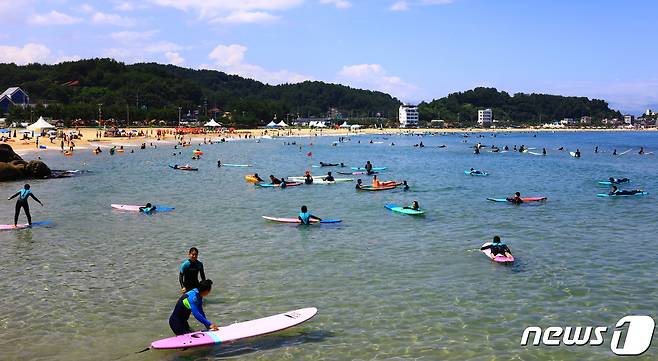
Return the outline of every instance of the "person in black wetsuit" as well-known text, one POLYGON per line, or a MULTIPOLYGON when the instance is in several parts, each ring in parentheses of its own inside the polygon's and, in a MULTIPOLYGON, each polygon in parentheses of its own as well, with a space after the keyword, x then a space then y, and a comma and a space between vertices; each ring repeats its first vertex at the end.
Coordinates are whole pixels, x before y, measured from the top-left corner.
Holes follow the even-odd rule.
POLYGON ((308 185, 313 184, 313 177, 309 174, 311 173, 307 173, 305 176, 304 183, 308 185))
POLYGON ((579 149, 577 149, 575 153, 575 157, 579 158, 581 157, 581 153, 579 149))
POLYGON ((269 178, 270 178, 270 182, 273 184, 277 185, 281 184, 281 180, 280 180, 276 178, 272 175, 270 175, 269 178))
POLYGON ((609 193, 610 196, 623 196, 634 195, 640 193, 644 192, 643 191, 638 189, 634 190, 619 190, 616 186, 612 186, 611 190, 609 193))
POLYGON ((191 247, 188 253, 188 259, 182 263, 179 272, 179 282, 183 293, 191 290, 199 286, 199 275, 202 281, 206 279, 202 262, 198 260, 198 256, 199 250, 195 247, 191 247))
POLYGON ((256 173, 252 176, 259 182, 263 182, 263 179, 260 178, 258 174, 259 173, 256 173))
POLYGON ((207 319, 203 310, 203 298, 210 294, 212 287, 212 280, 204 280, 199 283, 198 287, 186 292, 179 298, 169 319, 169 324, 171 329, 175 335, 181 335, 193 332, 188 322, 190 315, 194 315, 195 318, 207 328, 214 331, 218 330, 218 326, 207 319))
POLYGON ((610 183, 615 184, 629 182, 629 179, 627 178, 618 178, 610 177, 609 180, 610 183))
POLYGON ((412 206, 408 206, 402 207, 405 209, 409 209, 417 211, 420 210, 419 203, 418 201, 414 200, 411 205, 412 206))
POLYGON ((371 171, 372 173, 372 169, 373 167, 370 161, 367 161, 364 168, 365 168, 365 169, 368 173, 369 175, 371 171))
POLYGON ((404 191, 408 191, 409 190, 409 186, 406 180, 403 180, 403 189, 404 191))
POLYGON ((43 203, 31 192, 29 184, 25 184, 23 189, 20 190, 10 197, 9 196, 8 200, 18 197, 15 208, 14 227, 18 226, 17 225, 18 219, 20 213, 20 209, 23 208, 27 218, 29 227, 32 225, 31 216, 29 209, 28 198, 31 197, 43 207, 43 203))
POLYGON ((483 250, 490 249, 493 256, 500 254, 508 257, 511 256, 511 252, 509 248, 506 244, 502 243, 500 237, 498 236, 494 236, 493 241, 491 244, 481 247, 480 250, 483 250))
POLYGON ((355 187, 357 189, 361 189, 362 185, 362 180, 360 179, 358 179, 355 187))
POLYGON ((506 198, 507 201, 515 204, 519 204, 523 203, 523 201, 521 197, 520 192, 515 192, 515 196, 506 198))
POLYGON ((335 179, 332 175, 332 172, 328 172, 327 174, 328 175, 323 178, 324 181, 335 181, 335 179))

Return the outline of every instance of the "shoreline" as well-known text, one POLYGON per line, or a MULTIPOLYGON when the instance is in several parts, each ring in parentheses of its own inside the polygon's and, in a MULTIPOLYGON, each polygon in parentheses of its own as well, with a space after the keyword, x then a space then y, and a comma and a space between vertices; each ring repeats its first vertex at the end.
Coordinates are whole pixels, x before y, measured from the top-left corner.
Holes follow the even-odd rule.
MULTIPOLYGON (((585 132, 656 132, 658 128, 634 129, 584 128, 563 129, 531 128, 506 128, 502 129, 466 128, 385 128, 381 129, 369 128, 355 130, 328 128, 317 129, 305 128, 273 129, 253 128, 237 130, 233 132, 224 131, 193 134, 184 134, 183 139, 194 143, 206 140, 218 141, 222 138, 231 141, 259 139, 307 137, 326 136, 359 136, 402 135, 445 134, 468 133, 482 134, 487 133, 497 134, 506 133, 562 133, 585 132)), ((154 143, 166 145, 171 144, 177 144, 179 136, 168 134, 177 128, 163 128, 131 128, 145 133, 143 136, 130 137, 109 137, 95 138, 99 128, 67 128, 59 129, 66 133, 71 130, 76 130, 82 134, 82 138, 74 139, 75 146, 73 150, 90 151, 98 147, 105 149, 113 146, 136 147, 143 143, 149 144, 154 143), (155 133, 159 131, 164 131, 165 135, 158 137, 155 133)), ((47 139, 39 142, 39 146, 46 146, 46 149, 37 148, 36 139, 24 140, 10 137, 11 141, 3 143, 10 145, 17 154, 23 155, 42 152, 57 151, 61 152, 60 137, 52 143, 47 139)), ((69 147, 65 141, 65 151, 69 147)))

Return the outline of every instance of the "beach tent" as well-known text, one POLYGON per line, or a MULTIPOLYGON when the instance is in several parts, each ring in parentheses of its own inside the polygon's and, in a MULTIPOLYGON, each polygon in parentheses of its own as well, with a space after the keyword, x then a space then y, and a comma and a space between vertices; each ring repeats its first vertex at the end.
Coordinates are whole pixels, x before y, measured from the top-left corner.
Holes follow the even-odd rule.
POLYGON ((357 129, 361 128, 361 126, 357 124, 353 125, 352 126, 351 124, 350 129, 357 129))
POLYGON ((27 125, 27 129, 32 130, 39 130, 44 129, 55 128, 55 127, 44 120, 41 116, 36 122, 28 126, 27 125))
POLYGON ((219 123, 217 123, 214 119, 211 119, 210 121, 204 124, 204 127, 220 127, 223 126, 219 123))
POLYGON ((343 124, 340 125, 340 128, 348 128, 351 126, 345 121, 344 120, 343 124))
POLYGON ((11 130, 9 129, 0 129, 0 133, 11 133, 11 130))
POLYGON ((288 125, 282 120, 281 122, 277 124, 277 126, 282 127, 287 127, 288 125))
POLYGON ((272 121, 266 125, 266 127, 270 128, 274 128, 279 126, 273 121, 272 121))

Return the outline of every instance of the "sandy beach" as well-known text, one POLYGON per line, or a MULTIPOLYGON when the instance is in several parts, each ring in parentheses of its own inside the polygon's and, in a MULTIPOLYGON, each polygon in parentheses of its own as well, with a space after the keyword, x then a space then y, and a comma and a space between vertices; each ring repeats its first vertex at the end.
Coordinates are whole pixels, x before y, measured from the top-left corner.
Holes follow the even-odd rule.
MULTIPOLYGON (((633 129, 585 128, 563 129, 529 128, 501 128, 495 129, 473 128, 416 128, 412 129, 394 128, 367 128, 354 130, 339 128, 312 129, 308 128, 268 129, 258 128, 260 129, 244 129, 232 131, 212 131, 201 133, 187 133, 182 136, 183 141, 200 144, 204 141, 218 141, 223 138, 227 140, 233 140, 263 137, 303 137, 326 136, 375 135, 417 134, 430 133, 498 133, 549 132, 589 132, 594 131, 611 132, 656 131, 656 128, 643 129, 637 130, 633 129)), ((66 134, 73 130, 80 132, 81 137, 72 140, 74 144, 74 151, 90 151, 98 147, 102 149, 114 147, 136 147, 143 143, 152 144, 150 143, 176 144, 181 140, 181 136, 175 134, 177 128, 133 128, 144 135, 128 137, 98 137, 100 129, 96 128, 65 128, 60 130, 66 134)), ((36 151, 61 151, 61 137, 52 141, 45 137, 40 137, 37 146, 37 137, 29 139, 11 138, 4 143, 11 145, 14 150, 20 154, 36 151)), ((64 141, 64 150, 69 150, 69 143, 64 141)))

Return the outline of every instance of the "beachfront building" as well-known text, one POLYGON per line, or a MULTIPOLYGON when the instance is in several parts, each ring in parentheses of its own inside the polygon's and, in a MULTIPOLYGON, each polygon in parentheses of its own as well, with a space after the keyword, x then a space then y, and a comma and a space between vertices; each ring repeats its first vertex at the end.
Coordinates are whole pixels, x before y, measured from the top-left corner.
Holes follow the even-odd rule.
POLYGON ((491 125, 493 121, 493 113, 491 109, 484 109, 482 110, 478 110, 478 125, 483 126, 491 126, 491 125))
POLYGON ((634 116, 630 115, 624 115, 624 124, 628 125, 632 125, 634 120, 634 116))
POLYGON ((580 119, 580 124, 584 125, 588 125, 591 124, 592 120, 591 116, 582 116, 580 119))
POLYGON ((17 105, 25 106, 29 104, 29 96, 25 91, 18 87, 10 87, 3 92, 0 96, 0 114, 9 112, 9 108, 12 106, 17 105))
POLYGON ((401 128, 406 128, 417 127, 419 118, 418 110, 417 106, 413 105, 401 105, 399 108, 399 120, 401 128))
POLYGON ((572 126, 577 124, 573 118, 564 118, 560 121, 560 125, 561 124, 565 126, 572 126))

